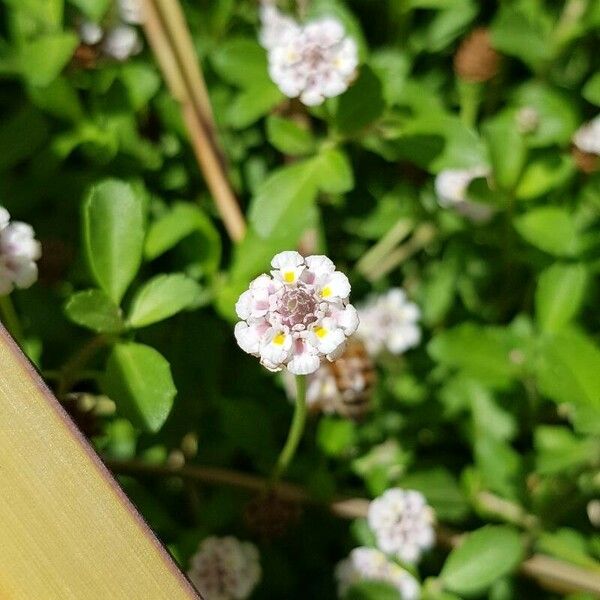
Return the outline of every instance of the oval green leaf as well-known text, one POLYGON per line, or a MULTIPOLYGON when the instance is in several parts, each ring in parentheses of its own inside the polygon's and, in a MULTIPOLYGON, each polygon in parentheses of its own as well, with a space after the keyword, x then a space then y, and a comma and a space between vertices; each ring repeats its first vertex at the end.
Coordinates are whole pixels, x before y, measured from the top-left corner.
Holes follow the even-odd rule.
POLYGON ((120 308, 102 291, 93 289, 76 293, 70 297, 65 307, 65 313, 70 320, 80 326, 85 327, 99 333, 116 333, 122 330, 124 325, 120 308))

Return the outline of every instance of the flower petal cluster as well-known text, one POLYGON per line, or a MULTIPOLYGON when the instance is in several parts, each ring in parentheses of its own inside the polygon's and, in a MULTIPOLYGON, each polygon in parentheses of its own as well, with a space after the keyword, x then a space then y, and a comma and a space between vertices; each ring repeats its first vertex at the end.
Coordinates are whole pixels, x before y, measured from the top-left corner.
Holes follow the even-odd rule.
POLYGON ((335 572, 338 583, 338 596, 342 599, 350 587, 358 582, 367 580, 384 582, 390 584, 398 590, 400 598, 404 600, 417 600, 420 596, 420 584, 409 572, 390 560, 381 552, 375 548, 359 547, 352 550, 348 557, 337 565, 335 572))
POLYGON ((284 368, 296 375, 304 375, 316 372, 323 358, 333 361, 340 356, 344 349, 346 340, 358 327, 358 315, 353 306, 348 303, 350 283, 344 274, 336 270, 334 263, 326 256, 309 256, 304 258, 296 251, 286 251, 276 255, 271 262, 273 269, 270 276, 263 274, 250 283, 250 288, 241 295, 236 305, 236 311, 241 321, 235 325, 235 338, 244 351, 260 358, 261 364, 271 371, 279 371, 284 368))
POLYGON ((355 41, 347 35, 343 26, 339 21, 331 17, 322 18, 301 25, 289 17, 279 12, 275 6, 267 3, 262 6, 261 15, 262 28, 259 37, 261 44, 268 50, 269 73, 271 78, 285 95, 291 98, 299 97, 305 105, 312 106, 321 104, 326 98, 338 96, 344 92, 355 77, 358 64, 358 49, 355 41))
POLYGON ((15 287, 23 289, 31 286, 38 279, 38 271, 36 262, 41 256, 41 245, 35 238, 34 229, 28 224, 15 221, 11 222, 9 212, 0 206, 0 295, 6 295, 12 292, 15 287))
POLYGON ((435 519, 433 509, 429 506, 421 493, 413 490, 405 490, 398 488, 391 488, 370 503, 368 511, 368 522, 370 529, 374 532, 378 548, 384 552, 394 556, 401 561, 408 563, 416 563, 420 558, 422 553, 432 547, 435 541, 434 524, 435 519))
POLYGON ((197 551, 191 559, 191 564, 188 576, 194 585, 206 600, 243 600, 249 597, 261 577, 261 570, 258 550, 252 543, 243 542, 232 536, 225 537, 208 537, 201 542, 197 551))
POLYGON ((370 297, 364 305, 358 307, 360 323, 357 333, 358 337, 363 341, 370 355, 375 356, 385 349, 394 354, 400 354, 419 344, 421 337, 421 331, 418 324, 421 314, 419 307, 408 300, 405 291, 399 288, 392 288, 388 292, 370 297))
POLYGON ((123 61, 140 52, 142 48, 142 42, 135 25, 141 24, 143 20, 141 0, 116 0, 116 15, 110 24, 104 26, 91 21, 82 21, 79 25, 78 29, 80 40, 85 44, 92 46, 98 45, 104 55, 119 61, 123 61))
POLYGON ((491 207, 475 202, 469 200, 467 195, 468 187, 474 179, 487 176, 490 171, 485 167, 474 167, 469 169, 448 169, 442 171, 436 176, 434 186, 438 201, 441 206, 445 208, 453 208, 458 212, 476 222, 480 222, 488 220, 493 214, 491 207))
POLYGON ((573 137, 573 144, 581 151, 591 154, 600 155, 600 114, 592 120, 581 126, 575 133, 573 137))

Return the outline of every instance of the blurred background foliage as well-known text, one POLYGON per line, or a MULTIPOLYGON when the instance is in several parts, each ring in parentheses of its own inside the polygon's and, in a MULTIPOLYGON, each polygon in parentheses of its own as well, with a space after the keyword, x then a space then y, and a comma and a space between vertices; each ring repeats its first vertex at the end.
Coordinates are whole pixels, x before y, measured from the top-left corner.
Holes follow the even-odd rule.
MULTIPOLYGON (((280 382, 238 349, 232 336, 233 302, 275 252, 299 246, 328 254, 353 281, 353 301, 400 284, 422 308, 423 343, 403 356, 382 358, 372 414, 360 425, 333 415, 313 419, 289 476, 323 502, 339 493, 373 497, 395 484, 423 491, 442 521, 468 531, 487 523, 509 522, 525 530, 531 548, 599 572, 600 533, 586 512, 600 494, 600 320, 597 308, 600 261, 600 175, 597 156, 583 156, 571 143, 577 128, 597 115, 600 102, 600 3, 587 0, 510 0, 480 3, 473 0, 314 0, 307 2, 308 16, 335 14, 360 45, 360 76, 345 94, 313 109, 285 99, 268 77, 265 52, 257 42, 258 13, 255 2, 227 0, 184 2, 186 16, 205 75, 230 178, 248 220, 249 230, 241 244, 231 244, 196 164, 180 114, 148 49, 123 62, 85 49, 78 36, 80 19, 109 20, 114 9, 109 0, 5 0, 0 5, 0 201, 16 218, 32 223, 43 246, 39 285, 13 295, 24 326, 26 350, 104 457, 121 462, 137 458, 156 464, 197 463, 268 475, 286 433, 291 411, 280 382), (469 186, 469 198, 490 210, 490 218, 479 223, 438 202, 433 180, 441 171, 484 166, 491 172, 469 186), (464 42, 477 27, 485 27, 494 51, 491 76, 485 76, 485 52, 464 42)), ((333 565, 365 537, 360 521, 351 526, 310 508, 277 540, 263 541, 244 523, 245 491, 193 485, 176 477, 122 477, 125 490, 184 567, 200 538, 208 534, 234 534, 260 542, 264 576, 254 598, 334 598, 333 565)), ((556 597, 521 578, 500 578, 481 593, 495 599, 556 597)), ((423 577, 438 575, 445 553, 435 550, 422 565, 423 577)))

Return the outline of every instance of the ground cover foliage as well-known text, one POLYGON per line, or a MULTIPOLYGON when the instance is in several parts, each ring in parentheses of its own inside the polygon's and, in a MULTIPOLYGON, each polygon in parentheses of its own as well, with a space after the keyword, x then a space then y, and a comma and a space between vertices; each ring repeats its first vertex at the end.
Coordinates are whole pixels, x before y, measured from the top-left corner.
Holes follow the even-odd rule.
MULTIPOLYGON (((259 42, 259 5, 252 1, 215 0, 182 3, 198 57, 201 61, 229 177, 249 227, 242 242, 231 242, 189 144, 186 126, 147 44, 117 61, 100 45, 81 42, 81 22, 114 22, 116 9, 106 0, 2 0, 0 48, 0 202, 14 218, 31 224, 42 246, 37 284, 10 294, 15 313, 4 303, 3 319, 98 451, 119 472, 123 487, 185 571, 202 538, 233 535, 258 546, 263 576, 252 598, 336 598, 335 565, 355 547, 376 544, 363 517, 350 522, 331 515, 325 507, 336 495, 373 498, 394 487, 422 491, 440 523, 472 534, 458 551, 436 545, 417 566, 403 565, 423 582, 423 598, 563 598, 515 572, 519 563, 534 551, 600 574, 600 360, 597 274, 600 268, 600 133, 580 133, 600 107, 599 43, 600 4, 587 0, 477 2, 473 0, 309 0, 279 7, 296 18, 335 17, 358 46, 358 65, 347 91, 314 107, 286 97, 270 78, 266 52, 259 42), (283 382, 238 348, 233 335, 236 299, 279 251, 297 248, 304 254, 327 254, 350 279, 354 305, 399 286, 420 309, 421 343, 399 354, 385 350, 371 357, 377 377, 365 416, 356 421, 337 414, 312 414, 298 452, 284 478, 300 485, 315 502, 309 506, 255 500, 246 490, 151 472, 135 473, 134 460, 157 466, 213 466, 268 478, 286 436, 293 409, 283 382)), ((391 587, 367 583, 349 590, 347 598, 378 599, 400 597, 391 587)))

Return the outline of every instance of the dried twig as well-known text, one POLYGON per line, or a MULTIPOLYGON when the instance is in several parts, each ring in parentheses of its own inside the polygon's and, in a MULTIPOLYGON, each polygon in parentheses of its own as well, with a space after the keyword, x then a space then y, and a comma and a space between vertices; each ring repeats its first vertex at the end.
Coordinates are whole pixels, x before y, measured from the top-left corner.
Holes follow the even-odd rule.
POLYGON ((245 236, 246 224, 238 202, 233 192, 226 173, 226 169, 218 143, 212 110, 199 62, 195 54, 192 41, 178 0, 144 0, 144 28, 147 38, 173 97, 181 104, 183 117, 197 161, 215 201, 229 235, 235 241, 239 241, 245 236))
MULTIPOLYGON (((155 476, 175 476, 206 483, 230 486, 260 493, 266 489, 267 481, 260 477, 226 469, 188 465, 180 467, 172 467, 165 465, 151 464, 136 460, 126 461, 113 461, 107 461, 107 466, 115 473, 155 476)), ((544 588, 561 593, 585 592, 600 596, 600 575, 594 572, 564 561, 540 554, 535 554, 521 563, 519 571, 522 575, 535 580, 544 588)), ((337 498, 325 505, 331 513, 339 517, 353 519, 367 516, 369 501, 365 498, 337 498)), ((303 487, 280 481, 274 488, 280 499, 322 507, 322 502, 315 499, 303 487)), ((460 544, 464 534, 452 530, 443 526, 437 526, 437 538, 439 543, 448 548, 453 548, 460 544)))

